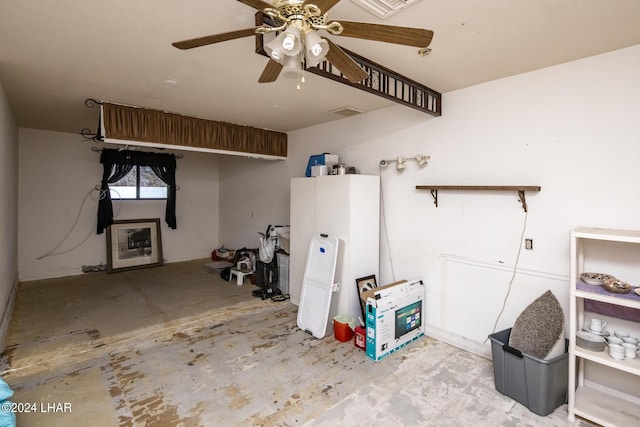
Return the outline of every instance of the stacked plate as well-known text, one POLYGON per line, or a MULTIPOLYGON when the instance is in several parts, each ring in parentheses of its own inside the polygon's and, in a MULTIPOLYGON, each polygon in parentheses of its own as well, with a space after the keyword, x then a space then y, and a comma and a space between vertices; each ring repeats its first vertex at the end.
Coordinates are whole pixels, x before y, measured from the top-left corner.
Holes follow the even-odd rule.
POLYGON ((593 351, 599 352, 604 351, 605 347, 605 341, 604 337, 595 334, 590 332, 583 331, 579 331, 576 335, 576 344, 580 347, 593 351))
POLYGON ((583 331, 588 332, 592 334, 604 337, 610 336, 611 334, 608 330, 596 331, 589 328, 588 325, 585 324, 583 327, 583 331))

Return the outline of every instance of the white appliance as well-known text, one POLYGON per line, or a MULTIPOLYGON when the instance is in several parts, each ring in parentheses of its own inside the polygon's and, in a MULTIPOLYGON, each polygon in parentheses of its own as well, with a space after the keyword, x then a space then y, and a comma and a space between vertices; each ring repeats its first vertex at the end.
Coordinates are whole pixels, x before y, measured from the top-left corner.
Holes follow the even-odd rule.
POLYGON ((379 276, 379 240, 380 180, 379 176, 349 174, 321 176, 306 178, 292 178, 291 183, 290 222, 290 266, 289 289, 291 301, 299 306, 307 253, 312 236, 318 232, 335 236, 339 239, 339 248, 335 279, 340 285, 331 314, 347 314, 356 319, 362 315, 356 284, 357 278, 373 275, 379 276))

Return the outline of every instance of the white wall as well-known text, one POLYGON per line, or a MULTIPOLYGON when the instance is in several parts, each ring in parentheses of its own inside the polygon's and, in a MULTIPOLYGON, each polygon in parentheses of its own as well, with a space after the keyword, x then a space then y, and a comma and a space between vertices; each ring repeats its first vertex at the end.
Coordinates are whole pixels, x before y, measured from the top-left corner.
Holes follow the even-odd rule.
POLYGON ((18 239, 17 227, 18 217, 18 129, 3 87, 0 82, 0 348, 3 348, 4 338, 8 329, 13 303, 14 293, 18 283, 18 259, 17 255, 18 239))
MULTIPOLYGON (((253 233, 270 223, 288 221, 288 178, 303 175, 308 156, 326 151, 339 154, 342 160, 359 168, 362 173, 382 175, 384 206, 381 245, 380 284, 397 279, 423 278, 427 285, 427 319, 430 330, 460 344, 484 348, 506 297, 526 220, 525 237, 534 239, 534 250, 522 251, 510 294, 496 330, 508 328, 526 305, 550 288, 568 313, 569 230, 579 225, 618 228, 640 229, 640 167, 640 138, 637 125, 640 94, 640 46, 634 47, 445 94, 443 116, 438 119, 398 106, 289 133, 289 159, 285 162, 271 163, 237 159, 223 166, 221 177, 221 240, 239 246, 252 244, 253 233), (429 192, 414 190, 420 184, 463 185, 540 185, 542 192, 526 194, 530 212, 526 216, 515 193, 465 192, 439 192, 439 208, 435 207, 429 192), (430 165, 420 171, 413 162, 400 175, 392 167, 379 171, 379 160, 419 154, 431 155, 430 165)), ((631 277, 627 280, 640 282, 640 277, 631 277)))
POLYGON ((289 142, 289 160, 261 160, 230 156, 224 156, 220 168, 220 243, 226 247, 235 249, 243 247, 258 248, 259 238, 258 232, 264 233, 268 225, 288 225, 289 211, 289 181, 292 176, 304 176, 306 164, 302 165, 291 159, 291 145, 289 142))
MULTIPOLYGON (((103 166, 99 163, 100 153, 92 151, 91 147, 103 148, 109 145, 89 142, 74 134, 20 128, 19 221, 19 273, 21 281, 80 274, 82 265, 95 265, 107 263, 105 233, 96 235, 97 194, 93 187, 100 184, 103 166), (39 259, 64 241, 53 253, 58 254, 39 259)), ((160 218, 164 260, 170 262, 209 257, 212 250, 218 246, 218 155, 184 152, 184 158, 177 160, 176 180, 181 189, 177 192, 177 229, 171 230, 164 221, 165 201, 114 201, 115 220, 160 218)))

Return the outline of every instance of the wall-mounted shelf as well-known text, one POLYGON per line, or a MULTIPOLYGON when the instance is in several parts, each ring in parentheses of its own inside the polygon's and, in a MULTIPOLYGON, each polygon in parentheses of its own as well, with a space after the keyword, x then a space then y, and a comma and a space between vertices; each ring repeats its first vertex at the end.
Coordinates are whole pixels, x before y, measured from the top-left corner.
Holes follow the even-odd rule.
POLYGON ((438 190, 450 190, 473 191, 517 191, 519 196, 519 201, 522 205, 524 211, 527 212, 527 206, 525 196, 525 191, 541 191, 541 186, 467 186, 445 185, 419 185, 415 187, 418 190, 430 190, 436 207, 438 207, 438 190))

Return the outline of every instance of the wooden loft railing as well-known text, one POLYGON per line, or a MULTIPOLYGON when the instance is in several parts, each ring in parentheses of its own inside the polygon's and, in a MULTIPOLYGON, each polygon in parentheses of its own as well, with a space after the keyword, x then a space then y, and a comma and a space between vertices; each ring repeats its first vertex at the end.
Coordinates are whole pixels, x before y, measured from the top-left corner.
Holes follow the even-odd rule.
POLYGON ((526 191, 533 191, 537 192, 541 190, 541 186, 467 186, 445 185, 420 185, 416 186, 416 190, 430 190, 436 207, 438 207, 438 190, 450 190, 473 191, 517 191, 519 196, 519 201, 522 205, 524 211, 527 212, 528 208, 526 203, 525 194, 526 191))
MULTIPOLYGON (((390 100, 433 116, 442 116, 442 94, 430 88, 352 52, 342 48, 348 55, 368 73, 369 77, 361 82, 353 83, 344 77, 339 70, 326 60, 315 67, 308 67, 306 71, 319 75, 390 100)), ((264 56, 269 57, 264 49, 264 36, 257 34, 255 52, 264 56)), ((256 27, 266 23, 270 25, 274 25, 270 17, 258 12, 256 16, 256 27)))
POLYGON ((324 61, 316 67, 306 68, 307 71, 362 90, 434 116, 441 116, 441 94, 417 82, 412 80, 346 49, 342 48, 345 52, 369 74, 369 78, 357 83, 352 83, 348 80, 328 61, 324 61))

